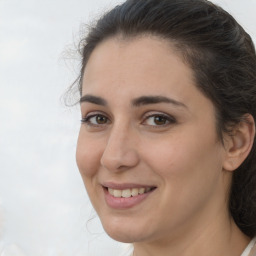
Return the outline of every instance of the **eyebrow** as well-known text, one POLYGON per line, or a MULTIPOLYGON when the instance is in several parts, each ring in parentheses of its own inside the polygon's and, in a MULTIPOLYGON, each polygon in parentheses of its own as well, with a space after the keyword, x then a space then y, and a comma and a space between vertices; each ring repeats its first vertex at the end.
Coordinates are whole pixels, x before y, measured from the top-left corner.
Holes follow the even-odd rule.
POLYGON ((103 98, 91 95, 85 95, 81 97, 80 100, 80 104, 84 102, 87 102, 99 105, 105 106, 107 105, 107 101, 104 99, 103 98))
MULTIPOLYGON (((155 104, 162 103, 168 103, 172 104, 176 106, 183 107, 187 108, 187 107, 184 103, 174 100, 174 99, 163 96, 142 96, 132 100, 132 106, 137 107, 145 105, 155 104)), ((87 102, 92 103, 97 105, 106 106, 108 105, 106 100, 100 97, 88 94, 89 95, 85 95, 80 98, 80 104, 84 102, 87 102)))
POLYGON ((132 101, 132 105, 138 107, 144 105, 152 104, 163 103, 168 103, 173 104, 173 105, 187 108, 187 107, 184 103, 174 100, 174 99, 163 96, 143 96, 138 98, 137 98, 132 101))

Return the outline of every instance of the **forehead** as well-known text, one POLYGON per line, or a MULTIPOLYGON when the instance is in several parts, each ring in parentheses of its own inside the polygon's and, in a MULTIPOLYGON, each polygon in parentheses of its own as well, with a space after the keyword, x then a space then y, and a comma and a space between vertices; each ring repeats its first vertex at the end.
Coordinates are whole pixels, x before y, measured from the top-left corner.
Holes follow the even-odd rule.
POLYGON ((194 84, 193 73, 189 66, 184 63, 178 54, 176 50, 169 41, 153 36, 142 36, 128 39, 111 38, 104 41, 95 48, 89 59, 84 72, 82 90, 83 92, 93 88, 95 90, 99 87, 112 87, 115 85, 124 89, 140 88, 155 89, 159 90, 166 89, 159 86, 161 84, 168 84, 175 83, 178 89, 184 83, 194 84))
POLYGON ((186 105, 188 111, 198 118, 207 114, 212 120, 215 110, 213 104, 197 87, 194 78, 193 70, 184 62, 175 49, 167 40, 160 39, 153 37, 141 37, 126 41, 113 38, 109 39, 98 45, 92 53, 87 64, 84 74, 82 96, 87 95, 91 95, 102 98, 112 110, 118 111, 130 109, 131 104, 134 100, 144 96, 163 96, 186 105))

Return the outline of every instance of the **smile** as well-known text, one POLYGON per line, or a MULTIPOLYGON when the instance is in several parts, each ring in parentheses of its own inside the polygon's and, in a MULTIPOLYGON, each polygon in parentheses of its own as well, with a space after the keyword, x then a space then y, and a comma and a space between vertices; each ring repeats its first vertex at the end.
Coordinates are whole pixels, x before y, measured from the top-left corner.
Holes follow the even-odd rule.
POLYGON ((132 208, 146 200, 156 189, 156 187, 152 187, 146 186, 144 187, 140 186, 136 187, 136 185, 129 186, 128 184, 124 185, 113 185, 103 186, 103 189, 105 197, 105 201, 110 208, 117 209, 121 210, 122 209, 132 208))
POLYGON ((109 194, 115 197, 116 198, 125 198, 134 197, 142 194, 147 193, 154 189, 155 188, 134 188, 121 190, 109 188, 108 189, 109 194))

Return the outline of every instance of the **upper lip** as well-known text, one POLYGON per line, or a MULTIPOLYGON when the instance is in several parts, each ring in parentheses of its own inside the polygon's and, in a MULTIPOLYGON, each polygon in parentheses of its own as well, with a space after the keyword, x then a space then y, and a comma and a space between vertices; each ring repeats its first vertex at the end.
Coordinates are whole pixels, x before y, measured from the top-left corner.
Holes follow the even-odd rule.
POLYGON ((121 183, 109 182, 105 182, 101 184, 103 185, 101 186, 108 188, 120 190, 136 188, 154 188, 157 186, 151 185, 138 184, 132 183, 121 183))

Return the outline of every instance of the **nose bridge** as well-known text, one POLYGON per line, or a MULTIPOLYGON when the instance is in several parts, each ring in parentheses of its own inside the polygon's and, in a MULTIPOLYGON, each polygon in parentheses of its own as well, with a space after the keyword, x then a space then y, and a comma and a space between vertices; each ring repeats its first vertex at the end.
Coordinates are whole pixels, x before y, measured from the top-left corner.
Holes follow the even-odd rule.
POLYGON ((113 171, 117 171, 121 169, 125 169, 130 168, 136 166, 139 160, 138 154, 136 148, 136 137, 135 133, 133 129, 129 123, 122 122, 118 122, 113 125, 109 133, 105 148, 101 160, 101 164, 106 168, 113 171))

